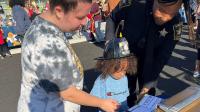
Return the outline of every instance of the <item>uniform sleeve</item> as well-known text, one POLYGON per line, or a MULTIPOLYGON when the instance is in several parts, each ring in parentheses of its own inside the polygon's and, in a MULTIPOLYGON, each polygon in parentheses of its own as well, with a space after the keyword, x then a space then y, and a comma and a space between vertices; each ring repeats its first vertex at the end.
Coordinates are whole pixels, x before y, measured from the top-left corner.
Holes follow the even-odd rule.
POLYGON ((157 85, 157 80, 159 75, 164 67, 167 63, 170 58, 174 48, 175 48, 175 46, 177 42, 178 41, 173 40, 174 36, 173 38, 174 35, 172 34, 174 33, 170 34, 166 37, 164 38, 167 38, 160 48, 158 48, 156 52, 157 52, 155 58, 153 59, 155 59, 152 65, 153 65, 152 71, 150 72, 152 75, 148 77, 146 73, 146 77, 147 76, 144 80, 146 82, 145 86, 148 88, 155 87, 156 83, 157 85))
POLYGON ((100 98, 102 98, 101 93, 101 91, 104 91, 102 90, 101 89, 102 84, 100 83, 103 81, 101 81, 99 76, 96 80, 90 93, 91 95, 96 96, 100 98))
POLYGON ((36 73, 39 78, 39 85, 47 92, 57 92, 65 90, 71 85, 75 84, 80 82, 82 78, 79 71, 75 65, 72 60, 73 60, 72 55, 69 49, 64 42, 51 38, 51 40, 46 40, 47 42, 42 42, 45 44, 38 46, 36 46, 35 54, 37 54, 32 58, 35 60, 33 60, 36 66, 36 73), (48 42, 48 41, 50 41, 50 45, 48 42), (40 52, 39 53, 39 54, 36 53, 40 52))
MULTIPOLYGON (((157 80, 159 76, 159 75, 164 67, 167 63, 170 58, 173 51, 177 42, 178 41, 173 39, 176 38, 173 36, 176 36, 174 26, 175 25, 179 24, 179 16, 176 16, 170 23, 169 21, 165 27, 164 27, 168 33, 165 37, 157 37, 158 40, 155 40, 156 43, 156 41, 160 42, 160 45, 155 47, 151 52, 155 52, 150 55, 149 54, 151 53, 145 54, 149 57, 151 57, 149 62, 147 63, 146 61, 146 69, 144 71, 144 87, 149 88, 155 87, 157 84, 157 80)), ((150 37, 153 38, 155 39, 155 37, 150 37)), ((154 41, 153 44, 155 45, 154 41)))

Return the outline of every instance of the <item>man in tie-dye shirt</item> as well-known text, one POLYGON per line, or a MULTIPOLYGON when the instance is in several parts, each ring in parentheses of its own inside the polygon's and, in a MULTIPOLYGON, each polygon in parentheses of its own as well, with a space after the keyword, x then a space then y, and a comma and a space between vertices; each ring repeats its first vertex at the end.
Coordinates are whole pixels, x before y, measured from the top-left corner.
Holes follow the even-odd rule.
POLYGON ((46 12, 35 18, 30 27, 27 31, 22 45, 22 55, 21 59, 22 67, 22 72, 21 93, 19 98, 18 107, 18 112, 80 112, 80 105, 92 106, 100 108, 106 111, 113 112, 117 109, 118 104, 116 101, 109 99, 102 99, 92 96, 87 93, 82 91, 83 79, 83 69, 81 64, 78 58, 69 43, 66 39, 63 32, 68 32, 77 30, 82 25, 86 23, 86 17, 91 7, 92 0, 50 0, 50 10, 46 12))

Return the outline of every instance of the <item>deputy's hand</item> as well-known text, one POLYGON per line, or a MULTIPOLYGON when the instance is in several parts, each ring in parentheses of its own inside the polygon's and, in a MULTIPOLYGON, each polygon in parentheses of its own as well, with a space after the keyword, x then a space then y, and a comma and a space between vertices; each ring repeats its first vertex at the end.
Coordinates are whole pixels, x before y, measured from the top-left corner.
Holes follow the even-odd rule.
POLYGON ((103 99, 99 105, 99 109, 100 108, 105 111, 108 112, 114 112, 118 109, 119 103, 117 101, 110 99, 103 99))
POLYGON ((140 94, 144 94, 148 93, 149 89, 150 88, 143 88, 140 93, 140 94))
POLYGON ((150 91, 149 90, 148 88, 143 88, 139 94, 137 100, 138 98, 137 102, 139 102, 144 96, 146 94, 150 91))

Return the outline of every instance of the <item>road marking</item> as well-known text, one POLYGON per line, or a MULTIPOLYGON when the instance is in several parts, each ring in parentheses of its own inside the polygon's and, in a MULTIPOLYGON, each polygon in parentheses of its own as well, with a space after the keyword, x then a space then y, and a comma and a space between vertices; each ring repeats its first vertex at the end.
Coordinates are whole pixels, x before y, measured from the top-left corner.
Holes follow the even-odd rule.
POLYGON ((13 48, 15 49, 10 49, 11 54, 17 54, 21 53, 21 48, 13 48))

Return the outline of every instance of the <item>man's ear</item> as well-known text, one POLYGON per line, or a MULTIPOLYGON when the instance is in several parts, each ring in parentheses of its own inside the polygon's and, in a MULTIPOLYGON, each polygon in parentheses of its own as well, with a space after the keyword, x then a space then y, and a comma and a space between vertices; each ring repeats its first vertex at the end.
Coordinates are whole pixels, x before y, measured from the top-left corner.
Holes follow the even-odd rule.
POLYGON ((55 14, 58 19, 62 18, 64 15, 64 10, 61 6, 57 6, 54 8, 54 12, 55 14))

